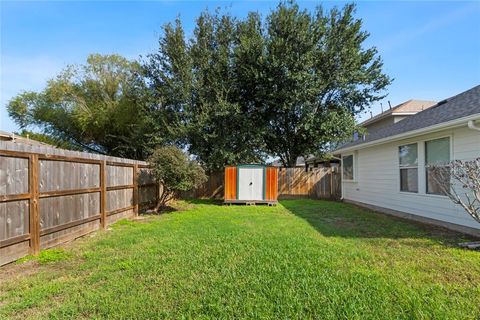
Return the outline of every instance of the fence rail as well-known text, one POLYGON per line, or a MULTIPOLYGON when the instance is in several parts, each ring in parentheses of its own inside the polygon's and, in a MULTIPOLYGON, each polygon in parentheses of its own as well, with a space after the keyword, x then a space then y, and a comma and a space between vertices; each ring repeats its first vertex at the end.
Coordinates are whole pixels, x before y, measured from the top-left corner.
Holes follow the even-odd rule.
POLYGON ((0 147, 0 266, 29 254, 38 254, 40 250, 54 246, 107 226, 121 218, 134 216, 157 201, 158 193, 158 186, 154 181, 145 162, 80 153, 53 148, 27 146, 20 144, 1 142, 0 147))
MULTIPOLYGON (((313 168, 307 172, 302 168, 279 168, 278 185, 278 189, 279 199, 300 198, 327 199, 336 199, 340 198, 341 190, 341 182, 339 170, 331 167, 325 168, 313 168)), ((224 171, 210 174, 206 183, 194 190, 183 193, 181 196, 185 198, 198 198, 223 199, 224 193, 224 171)))

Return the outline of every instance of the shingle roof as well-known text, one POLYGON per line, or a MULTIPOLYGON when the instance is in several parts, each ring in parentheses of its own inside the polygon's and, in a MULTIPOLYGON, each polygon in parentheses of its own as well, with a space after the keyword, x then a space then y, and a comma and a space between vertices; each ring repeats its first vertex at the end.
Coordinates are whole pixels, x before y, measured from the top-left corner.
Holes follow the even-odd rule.
POLYGON ((5 141, 13 143, 20 143, 27 144, 35 146, 46 146, 56 148, 55 146, 42 142, 27 138, 15 134, 0 130, 0 141, 5 141))
POLYGON ((424 110, 433 106, 438 102, 435 101, 423 100, 411 99, 381 113, 361 123, 361 125, 367 125, 373 123, 390 115, 395 114, 410 114, 419 112, 424 110))
POLYGON ((410 131, 421 129, 457 119, 477 114, 480 116, 480 85, 469 90, 442 101, 433 106, 403 120, 386 127, 380 129, 368 135, 364 140, 360 139, 356 141, 348 143, 338 149, 348 148, 377 140, 394 136, 400 134, 406 133, 410 131))

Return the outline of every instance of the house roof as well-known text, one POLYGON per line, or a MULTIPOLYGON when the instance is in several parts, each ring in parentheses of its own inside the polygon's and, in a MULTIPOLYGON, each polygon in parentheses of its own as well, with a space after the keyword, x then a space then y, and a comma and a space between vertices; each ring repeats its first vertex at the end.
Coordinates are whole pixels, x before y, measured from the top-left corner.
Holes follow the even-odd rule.
POLYGON ((15 134, 0 130, 0 141, 5 141, 15 143, 20 143, 27 144, 35 146, 46 146, 56 148, 56 147, 46 143, 27 138, 15 134))
MULTIPOLYGON (((296 167, 303 167, 305 166, 305 162, 304 157, 301 157, 301 156, 296 159, 296 167)), ((283 167, 283 164, 281 160, 280 159, 276 159, 278 160, 273 161, 271 165, 277 167, 283 167)))
POLYGON ((337 151, 347 149, 386 138, 393 137, 422 129, 427 129, 430 127, 449 122, 454 120, 476 115, 480 118, 480 85, 464 92, 440 102, 429 108, 403 120, 373 132, 362 139, 348 143, 340 147, 337 151))
POLYGON ((391 115, 412 115, 429 108, 435 105, 437 102, 435 101, 411 99, 381 113, 361 123, 362 126, 365 126, 387 117, 391 115))

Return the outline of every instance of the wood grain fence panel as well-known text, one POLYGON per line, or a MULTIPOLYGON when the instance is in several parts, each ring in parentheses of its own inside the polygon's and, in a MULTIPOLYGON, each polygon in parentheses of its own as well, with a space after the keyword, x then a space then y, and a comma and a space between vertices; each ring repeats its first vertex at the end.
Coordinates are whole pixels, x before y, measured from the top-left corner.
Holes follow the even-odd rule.
POLYGON ((98 218, 97 220, 86 223, 72 227, 63 229, 40 237, 40 248, 45 249, 50 248, 62 243, 70 241, 94 231, 100 229, 100 221, 98 218))
POLYGON ((131 185, 134 181, 133 170, 134 170, 133 166, 131 167, 111 165, 106 165, 107 175, 107 187, 127 185, 131 185))
POLYGON ((22 201, 15 201, 0 203, 0 241, 5 240, 19 236, 29 233, 29 200, 24 200, 22 201))
POLYGON ((133 206, 134 205, 133 198, 133 189, 129 188, 131 189, 126 189, 107 191, 106 208, 107 213, 115 210, 133 206))
POLYGON ((118 221, 118 220, 127 218, 131 217, 135 215, 134 210, 133 208, 111 215, 110 214, 107 218, 107 222, 109 225, 118 221))
POLYGON ((138 171, 138 178, 137 176, 139 186, 148 184, 152 184, 155 183, 155 180, 151 169, 145 168, 139 168, 138 171))
MULTIPOLYGON (((279 199, 297 198, 332 199, 340 197, 340 174, 332 168, 314 168, 308 171, 302 168, 279 168, 277 172, 276 180, 279 199)), ((224 197, 231 197, 230 187, 227 184, 225 193, 223 195, 223 188, 225 184, 225 176, 235 173, 227 168, 226 172, 214 173, 209 176, 207 183, 196 189, 182 194, 183 198, 220 198, 219 193, 224 197)), ((236 179, 226 179, 233 182, 236 179)), ((267 183, 272 183, 268 180, 267 183)))
POLYGON ((153 185, 148 185, 150 186, 139 186, 139 194, 138 201, 140 205, 145 204, 152 203, 156 201, 157 197, 157 186, 153 185))
POLYGON ((18 243, 16 243, 6 247, 0 248, 0 266, 11 262, 21 258, 29 254, 30 252, 30 244, 29 240, 25 240, 27 241, 22 241, 18 243))
POLYGON ((100 192, 95 193, 81 194, 75 195, 54 197, 44 198, 40 199, 39 207, 40 215, 40 230, 42 230, 53 227, 69 223, 70 222, 91 217, 100 213, 100 192))
POLYGON ((71 151, 41 146, 42 147, 0 141, 0 266, 31 253, 37 254, 40 250, 71 240, 101 228, 102 209, 105 214, 105 225, 126 217, 131 217, 135 212, 137 201, 133 194, 138 187, 138 198, 144 191, 143 201, 155 200, 158 194, 158 187, 150 175, 145 174, 142 181, 134 179, 134 168, 141 168, 137 171, 149 171, 148 164, 144 162, 71 151), (107 184, 115 189, 107 192, 107 184), (126 185, 130 185, 130 189, 122 189, 126 185), (138 186, 141 181, 147 186, 138 186), (110 216, 106 216, 107 210, 111 211, 110 216))
POLYGON ((0 195, 10 195, 17 194, 28 193, 28 159, 22 158, 18 158, 7 156, 0 156, 0 195))
POLYGON ((100 183, 99 178, 100 170, 100 166, 96 164, 81 163, 61 161, 40 160, 39 184, 39 192, 47 192, 57 190, 70 190, 79 189, 98 188, 100 183))

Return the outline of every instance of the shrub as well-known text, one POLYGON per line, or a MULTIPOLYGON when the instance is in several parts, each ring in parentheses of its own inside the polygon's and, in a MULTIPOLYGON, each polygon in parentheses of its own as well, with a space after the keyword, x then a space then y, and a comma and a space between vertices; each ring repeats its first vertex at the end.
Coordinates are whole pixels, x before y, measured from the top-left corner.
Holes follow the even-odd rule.
POLYGON ((180 149, 174 146, 164 146, 156 149, 148 160, 153 169, 153 175, 157 182, 162 185, 160 196, 155 210, 158 211, 165 207, 168 202, 178 195, 179 192, 190 190, 199 186, 206 181, 207 178, 203 169, 196 161, 192 160, 180 149))

